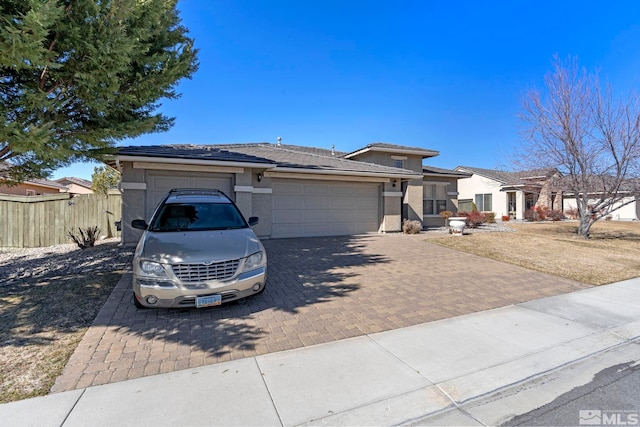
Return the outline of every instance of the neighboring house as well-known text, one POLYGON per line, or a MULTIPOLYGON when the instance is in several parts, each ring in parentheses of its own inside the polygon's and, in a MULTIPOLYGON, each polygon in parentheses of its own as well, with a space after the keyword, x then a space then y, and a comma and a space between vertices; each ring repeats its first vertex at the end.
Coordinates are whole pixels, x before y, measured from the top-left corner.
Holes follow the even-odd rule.
POLYGON ((43 179, 36 179, 25 181, 15 186, 11 186, 3 184, 0 178, 0 194, 31 196, 52 194, 65 193, 69 190, 64 186, 56 182, 43 179))
POLYGON ((403 219, 415 219, 427 224, 442 225, 438 212, 444 206, 454 208, 457 191, 456 180, 465 173, 423 167, 422 160, 440 154, 432 150, 376 142, 350 154, 317 148, 265 143, 246 144, 140 146, 122 147, 109 163, 122 172, 121 189, 123 193, 123 243, 136 243, 141 233, 129 225, 133 219, 143 218, 148 220, 159 201, 170 188, 199 187, 218 188, 231 197, 246 217, 258 216, 261 222, 253 228, 260 237, 280 238, 287 237, 343 235, 372 232, 399 232, 403 219), (440 197, 447 197, 443 204, 440 197), (423 213, 426 206, 430 212, 423 213))
POLYGON ((0 163, 0 194, 18 195, 25 196, 31 196, 64 193, 82 194, 87 193, 86 188, 90 188, 88 192, 90 194, 91 182, 78 178, 64 178, 56 180, 38 179, 27 180, 17 185, 8 185, 3 179, 3 171, 6 171, 10 166, 8 162, 0 163))
POLYGON ((67 192, 68 189, 64 186, 54 181, 43 179, 34 179, 26 181, 16 185, 8 185, 7 181, 3 179, 3 171, 7 171, 11 165, 5 162, 0 162, 0 194, 27 196, 31 196, 62 193, 67 192))
POLYGON ((56 182, 68 188, 69 192, 75 194, 93 194, 92 187, 92 182, 81 178, 73 177, 66 177, 53 180, 56 182))
MULTIPOLYGON (((613 207, 618 208, 609 214, 609 215, 612 220, 628 221, 637 220, 640 218, 640 204, 635 196, 628 196, 622 198, 619 202, 614 204, 613 207)), ((570 192, 569 194, 565 193, 563 199, 563 212, 569 213, 577 209, 577 205, 575 197, 570 192)), ((591 205, 596 205, 598 201, 594 198, 591 198, 586 202, 591 205)))
POLYGON ((472 177, 471 173, 438 168, 430 166, 423 166, 423 225, 430 227, 444 225, 444 221, 440 214, 443 211, 449 211, 455 214, 459 211, 459 194, 458 183, 460 179, 472 177))
POLYGON ((537 170, 517 172, 511 172, 463 166, 459 166, 454 170, 471 174, 470 177, 458 179, 458 211, 470 211, 474 209, 485 212, 495 212, 497 218, 507 215, 515 219, 523 219, 525 210, 544 205, 550 209, 562 210, 562 192, 559 188, 556 178, 560 175, 557 170, 537 170))

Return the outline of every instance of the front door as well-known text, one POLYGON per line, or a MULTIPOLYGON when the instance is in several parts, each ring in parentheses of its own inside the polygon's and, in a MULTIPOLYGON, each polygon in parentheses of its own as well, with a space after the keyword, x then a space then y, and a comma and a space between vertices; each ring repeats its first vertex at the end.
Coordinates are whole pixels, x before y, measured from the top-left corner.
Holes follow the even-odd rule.
POLYGON ((508 192, 507 195, 507 204, 508 204, 507 208, 508 214, 510 218, 515 219, 516 217, 516 193, 514 192, 508 192))
POLYGON ((525 210, 529 210, 534 208, 536 203, 537 199, 536 195, 532 193, 526 193, 525 196, 525 210))
POLYGON ((404 180, 401 184, 402 197, 401 199, 402 207, 401 205, 402 221, 408 219, 409 207, 407 194, 408 182, 404 180))

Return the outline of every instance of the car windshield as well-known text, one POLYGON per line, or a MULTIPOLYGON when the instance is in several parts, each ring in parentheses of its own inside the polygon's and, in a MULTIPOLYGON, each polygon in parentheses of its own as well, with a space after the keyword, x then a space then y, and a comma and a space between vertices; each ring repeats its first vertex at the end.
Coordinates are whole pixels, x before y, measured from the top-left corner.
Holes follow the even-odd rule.
POLYGON ((192 231, 213 230, 222 230, 244 228, 249 227, 234 205, 227 203, 181 203, 179 204, 168 204, 164 205, 153 220, 149 230, 154 231, 179 231, 188 230, 192 231))

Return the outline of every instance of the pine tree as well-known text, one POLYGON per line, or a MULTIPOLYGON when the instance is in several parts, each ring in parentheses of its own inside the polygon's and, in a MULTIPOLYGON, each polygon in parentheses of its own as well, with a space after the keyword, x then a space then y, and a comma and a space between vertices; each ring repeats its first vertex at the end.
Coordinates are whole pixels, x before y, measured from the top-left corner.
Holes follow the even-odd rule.
POLYGON ((157 112, 161 98, 173 99, 179 96, 175 89, 179 79, 190 78, 197 68, 196 51, 186 29, 181 23, 176 6, 177 0, 3 0, 0 4, 0 113, 5 125, 0 130, 0 162, 10 161, 9 177, 20 181, 28 178, 47 177, 56 168, 75 161, 98 160, 112 151, 117 141, 147 133, 166 131, 173 125, 173 119, 157 112))

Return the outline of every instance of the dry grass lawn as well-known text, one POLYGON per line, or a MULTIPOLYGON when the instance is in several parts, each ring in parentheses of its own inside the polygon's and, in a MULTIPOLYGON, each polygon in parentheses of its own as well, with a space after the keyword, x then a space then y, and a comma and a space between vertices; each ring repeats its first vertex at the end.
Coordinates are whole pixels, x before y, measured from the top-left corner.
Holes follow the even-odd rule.
POLYGON ((0 403, 8 402, 47 394, 93 320, 122 275, 131 258, 131 249, 122 249, 110 243, 83 251, 77 250, 71 252, 46 254, 39 259, 27 259, 16 255, 9 260, 2 258, 7 254, 0 251, 0 261, 4 261, 4 277, 0 277, 0 403))
POLYGON ((429 237, 430 242, 465 252, 560 276, 593 285, 601 285, 640 276, 640 222, 628 222, 606 221, 597 222, 591 229, 591 239, 585 240, 576 235, 577 222, 568 221, 548 223, 507 223, 517 232, 499 232, 470 234, 465 236, 435 235, 429 237))

